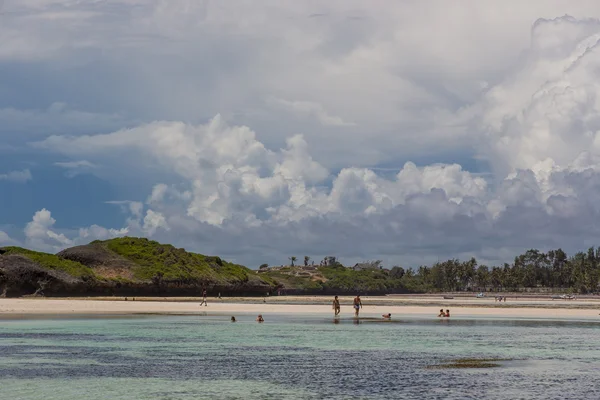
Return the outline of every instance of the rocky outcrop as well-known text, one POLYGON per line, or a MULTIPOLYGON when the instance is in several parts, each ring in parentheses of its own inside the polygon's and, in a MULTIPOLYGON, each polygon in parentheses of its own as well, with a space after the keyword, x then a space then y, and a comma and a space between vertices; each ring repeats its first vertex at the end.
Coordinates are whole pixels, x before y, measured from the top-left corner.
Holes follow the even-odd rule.
POLYGON ((54 256, 54 265, 60 264, 62 260, 69 260, 90 268, 94 272, 80 277, 71 275, 55 267, 44 266, 27 256, 26 252, 19 254, 0 248, 0 297, 17 297, 29 295, 63 297, 80 296, 200 296, 205 288, 212 294, 219 293, 224 296, 262 296, 269 292, 274 293, 275 286, 251 271, 245 274, 246 278, 225 278, 218 271, 223 263, 218 257, 206 257, 212 266, 214 258, 215 279, 196 280, 183 277, 176 278, 159 275, 149 279, 140 279, 135 277, 135 270, 142 267, 106 248, 101 241, 64 250, 54 256))
POLYGON ((136 264, 107 249, 100 243, 92 243, 87 245, 78 246, 66 249, 57 254, 58 257, 80 263, 93 269, 97 276, 110 279, 119 277, 128 280, 133 280, 133 270, 136 266, 136 264))
POLYGON ((0 255, 0 292, 3 297, 17 297, 25 295, 37 295, 42 296, 48 294, 67 294, 71 295, 82 294, 86 292, 90 282, 86 282, 82 279, 73 277, 63 272, 47 269, 42 267, 36 263, 24 256, 10 254, 12 255, 0 255))

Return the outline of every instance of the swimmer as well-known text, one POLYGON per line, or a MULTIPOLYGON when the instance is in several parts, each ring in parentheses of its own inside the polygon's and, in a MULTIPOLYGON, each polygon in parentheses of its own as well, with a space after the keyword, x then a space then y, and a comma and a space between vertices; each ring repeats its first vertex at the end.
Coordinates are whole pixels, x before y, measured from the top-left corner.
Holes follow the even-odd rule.
POLYGON ((231 318, 231 322, 236 322, 236 319, 233 315, 231 318))
POLYGON ((255 320, 260 323, 264 322, 263 316, 262 315, 258 315, 257 319, 255 320))
POLYGON ((386 314, 382 315, 383 318, 386 319, 391 319, 391 313, 386 314))
POLYGON ((447 308, 445 315, 445 317, 450 317, 450 312, 447 308))
POLYGON ((446 316, 444 310, 442 309, 440 309, 440 314, 439 312, 438 317, 444 317, 446 316))

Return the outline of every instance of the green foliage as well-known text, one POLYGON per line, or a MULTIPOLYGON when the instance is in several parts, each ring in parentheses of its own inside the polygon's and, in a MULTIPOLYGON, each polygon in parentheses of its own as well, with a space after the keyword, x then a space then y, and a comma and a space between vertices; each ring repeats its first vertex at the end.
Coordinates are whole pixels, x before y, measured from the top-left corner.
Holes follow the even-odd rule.
POLYGON ((152 280, 157 284, 164 281, 174 281, 184 283, 210 282, 215 283, 247 282, 250 274, 254 273, 247 268, 236 264, 227 262, 216 256, 206 256, 190 252, 143 238, 135 238, 125 237, 99 242, 108 249, 132 262, 138 265, 133 270, 135 278, 142 280, 152 280))
POLYGON ((3 247, 4 254, 15 254, 24 256, 37 263, 41 266, 48 269, 62 271, 72 276, 80 278, 90 278, 95 276, 95 275, 92 269, 77 262, 63 259, 55 255, 46 253, 32 251, 18 247, 3 247))
POLYGON ((335 265, 320 267, 319 270, 327 280, 323 285, 327 289, 347 291, 355 291, 359 293, 365 292, 386 291, 396 291, 405 289, 401 279, 390 275, 388 271, 382 270, 374 270, 372 269, 356 271, 336 263, 335 265))
POLYGON ((301 277, 293 275, 286 274, 279 271, 269 271, 269 272, 261 274, 262 279, 268 279, 276 286, 282 285, 283 287, 288 288, 306 291, 319 291, 323 289, 323 286, 321 282, 309 279, 305 277, 301 277))

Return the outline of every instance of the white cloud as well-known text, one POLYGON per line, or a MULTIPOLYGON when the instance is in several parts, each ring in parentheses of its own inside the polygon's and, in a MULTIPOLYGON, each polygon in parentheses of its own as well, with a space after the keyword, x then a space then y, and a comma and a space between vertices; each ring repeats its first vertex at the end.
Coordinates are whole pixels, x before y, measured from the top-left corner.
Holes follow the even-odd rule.
MULTIPOLYGON (((119 229, 107 228, 95 224, 88 227, 74 229, 56 228, 56 221, 49 210, 43 209, 36 212, 30 222, 25 226, 24 233, 26 246, 32 249, 54 253, 68 247, 89 243, 94 240, 104 240, 129 235, 152 236, 159 230, 169 230, 166 220, 162 214, 149 209, 142 220, 142 210, 137 205, 142 203, 131 202, 130 206, 131 216, 127 221, 127 226, 119 229)), ((0 231, 0 245, 5 240, 9 244, 16 242, 0 231)))
MULTIPOLYGON (((208 246, 213 254, 281 257, 284 252, 310 252, 372 258, 382 254, 390 258, 477 254, 506 257, 509 248, 562 246, 580 248, 600 235, 593 222, 600 216, 600 111, 599 21, 557 16, 566 14, 600 16, 600 3, 571 1, 486 2, 470 1, 463 7, 449 7, 445 1, 387 3, 378 7, 358 1, 236 3, 140 1, 70 2, 59 7, 53 1, 10 3, 21 12, 10 17, 0 34, 0 62, 20 62, 41 67, 45 81, 64 85, 95 75, 97 85, 69 86, 52 107, 5 108, 0 117, 18 124, 37 109, 25 140, 36 140, 32 151, 47 152, 121 171, 135 171, 154 186, 128 202, 111 202, 124 207, 128 232, 208 246), (490 164, 492 175, 472 173, 471 153, 490 164), (68 129, 42 130, 45 121, 62 121, 68 129), (393 174, 377 174, 388 165, 401 165, 393 174), (79 112, 60 104, 78 104, 79 112)), ((60 236, 48 219, 31 232, 59 246, 78 235, 60 236)), ((100 228, 95 235, 107 237, 111 231, 100 228)), ((72 164, 64 168, 90 167, 72 164)))
POLYGON ((14 245, 18 244, 18 242, 10 237, 6 232, 2 231, 0 231, 0 246, 14 245))
POLYGON ((89 241, 98 240, 105 240, 123 236, 126 236, 129 232, 129 228, 115 229, 108 229, 97 225, 93 225, 87 228, 80 228, 79 233, 79 238, 83 240, 89 241))
POLYGON ((107 201, 106 204, 111 204, 120 206, 124 212, 132 215, 136 219, 140 219, 142 216, 144 206, 142 202, 132 201, 124 200, 126 201, 107 201))
POLYGON ((86 173, 98 168, 98 166, 88 161, 84 160, 78 160, 80 161, 57 162, 53 165, 66 169, 65 175, 70 178, 72 178, 78 175, 86 173))
POLYGON ((161 213, 150 210, 148 209, 143 221, 143 229, 146 234, 150 236, 154 235, 158 228, 161 228, 168 231, 169 227, 165 218, 161 213))
MULTIPOLYGON (((221 3, 197 1, 134 1, 119 0, 108 2, 7 2, 1 35, 0 63, 18 61, 40 68, 38 75, 55 90, 35 90, 27 96, 39 104, 21 109, 7 108, 7 114, 24 113, 21 117, 5 116, 15 128, 24 126, 38 134, 91 133, 114 131, 117 126, 134 126, 131 121, 180 120, 196 124, 217 113, 233 117, 236 123, 254 127, 261 132, 261 141, 271 148, 280 145, 281 139, 302 131, 308 143, 320 143, 311 154, 328 168, 342 168, 359 159, 362 166, 408 157, 423 151, 459 149, 472 144, 462 123, 457 123, 454 112, 478 100, 485 87, 495 85, 528 47, 532 22, 539 18, 561 15, 600 15, 600 5, 592 2, 534 0, 524 3, 485 4, 471 0, 466 7, 450 7, 442 0, 427 2, 392 2, 375 7, 360 1, 309 2, 267 1, 258 6, 249 2, 221 3), (280 106, 292 112, 275 112, 268 98, 279 99, 280 106), (75 85, 91 76, 95 76, 94 85, 75 85), (77 111, 63 104, 77 105, 77 111), (315 130, 314 119, 322 126, 315 130)), ((10 70, 16 84, 13 91, 17 93, 19 72, 10 70)))
POLYGON ((67 238, 64 234, 55 232, 52 228, 57 221, 51 216, 51 212, 45 209, 42 209, 34 214, 32 221, 27 224, 24 231, 26 239, 26 244, 31 247, 37 249, 58 249, 72 245, 73 241, 67 238))
POLYGON ((11 171, 7 173, 1 174, 0 175, 0 181, 9 181, 13 182, 24 183, 33 179, 32 175, 29 169, 24 169, 26 170, 18 171, 11 171))
POLYGON ((272 99, 268 102, 274 105, 288 110, 300 116, 309 116, 314 118, 324 126, 353 126, 357 124, 345 121, 339 116, 330 115, 321 104, 315 102, 305 101, 290 101, 282 99, 272 99))

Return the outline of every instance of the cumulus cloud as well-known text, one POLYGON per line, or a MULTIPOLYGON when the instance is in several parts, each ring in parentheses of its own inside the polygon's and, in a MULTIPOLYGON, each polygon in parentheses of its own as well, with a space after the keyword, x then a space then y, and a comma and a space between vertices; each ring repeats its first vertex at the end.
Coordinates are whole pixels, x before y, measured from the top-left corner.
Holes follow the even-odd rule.
POLYGON ((218 113, 233 117, 236 123, 260 128, 262 142, 271 148, 279 144, 282 136, 304 131, 307 142, 320 144, 311 154, 329 168, 343 168, 359 156, 364 166, 401 158, 405 161, 417 151, 460 149, 471 141, 454 117, 455 111, 477 101, 486 87, 493 85, 514 65, 516 59, 529 45, 531 23, 541 16, 570 15, 598 15, 600 6, 592 2, 532 0, 514 7, 470 1, 467 7, 450 7, 442 0, 427 2, 393 2, 377 7, 358 1, 311 2, 269 1, 258 6, 247 2, 219 3, 204 1, 166 1, 56 2, 7 2, 1 35, 0 61, 6 68, 6 101, 5 116, 0 112, 1 126, 8 126, 5 137, 18 130, 21 138, 51 134, 96 134, 155 120, 180 120, 196 124, 218 113), (275 109, 268 99, 279 99, 280 110, 275 109), (93 84, 80 85, 94 75, 93 84), (20 62, 32 70, 15 67, 20 62), (28 93, 22 93, 25 80, 28 93), (316 120, 322 129, 314 129, 316 120))
POLYGON ((0 181, 7 181, 20 183, 24 183, 33 179, 32 175, 29 169, 26 169, 21 171, 11 171, 7 173, 0 174, 0 181))
MULTIPOLYGON (((58 11, 51 1, 26 1, 1 33, 0 59, 42 64, 57 62, 70 73, 98 76, 98 86, 70 89, 78 105, 93 97, 102 105, 92 115, 127 115, 117 129, 97 120, 97 130, 48 131, 41 140, 33 139, 32 151, 55 154, 97 165, 108 165, 124 170, 143 165, 153 187, 130 201, 110 202, 124 208, 128 232, 210 247, 208 252, 242 257, 282 257, 284 252, 346 255, 350 258, 386 257, 414 261, 421 258, 479 254, 492 260, 531 247, 561 246, 567 249, 597 244, 600 184, 600 85, 599 20, 556 15, 600 15, 600 5, 593 2, 532 1, 512 6, 471 1, 468 7, 448 7, 445 2, 398 2, 381 8, 354 1, 334 1, 325 3, 275 2, 259 7, 249 3, 160 2, 69 3, 58 11), (472 154, 489 165, 491 175, 474 174, 472 154), (383 162, 400 166, 391 173, 378 173, 383 162), (93 54, 101 54, 106 63, 94 71, 95 59, 93 54), (94 28, 81 32, 74 16, 94 28), (27 37, 17 35, 23 25, 29 29, 27 37)), ((60 246, 85 234, 60 235, 50 216, 40 215, 30 229, 32 237, 60 246)), ((59 104, 41 114, 78 119, 59 104)), ((111 230, 85 228, 88 235, 108 236, 111 230)), ((91 166, 68 164, 68 170, 91 166)))
MULTIPOLYGON (((137 203, 131 202, 129 209, 131 215, 127 221, 127 225, 119 229, 103 227, 95 224, 87 227, 77 229, 59 228, 55 226, 57 222, 49 210, 43 209, 36 212, 31 220, 24 228, 25 245, 32 249, 54 253, 68 247, 88 243, 94 240, 103 240, 130 235, 134 235, 151 237, 159 230, 169 231, 169 227, 163 215, 150 209, 146 210, 145 216, 142 217, 143 204, 139 203, 141 210, 137 203)), ((17 243, 7 235, 0 231, 0 244, 17 243)))
POLYGON ((11 238, 6 232, 2 231, 0 231, 0 246, 14 245, 17 244, 17 241, 11 238))
POLYGON ((73 241, 65 236, 64 234, 55 232, 52 228, 57 221, 51 216, 51 212, 45 209, 42 209, 34 214, 32 221, 27 224, 24 231, 26 239, 26 244, 31 247, 37 249, 58 249, 72 245, 73 241))

